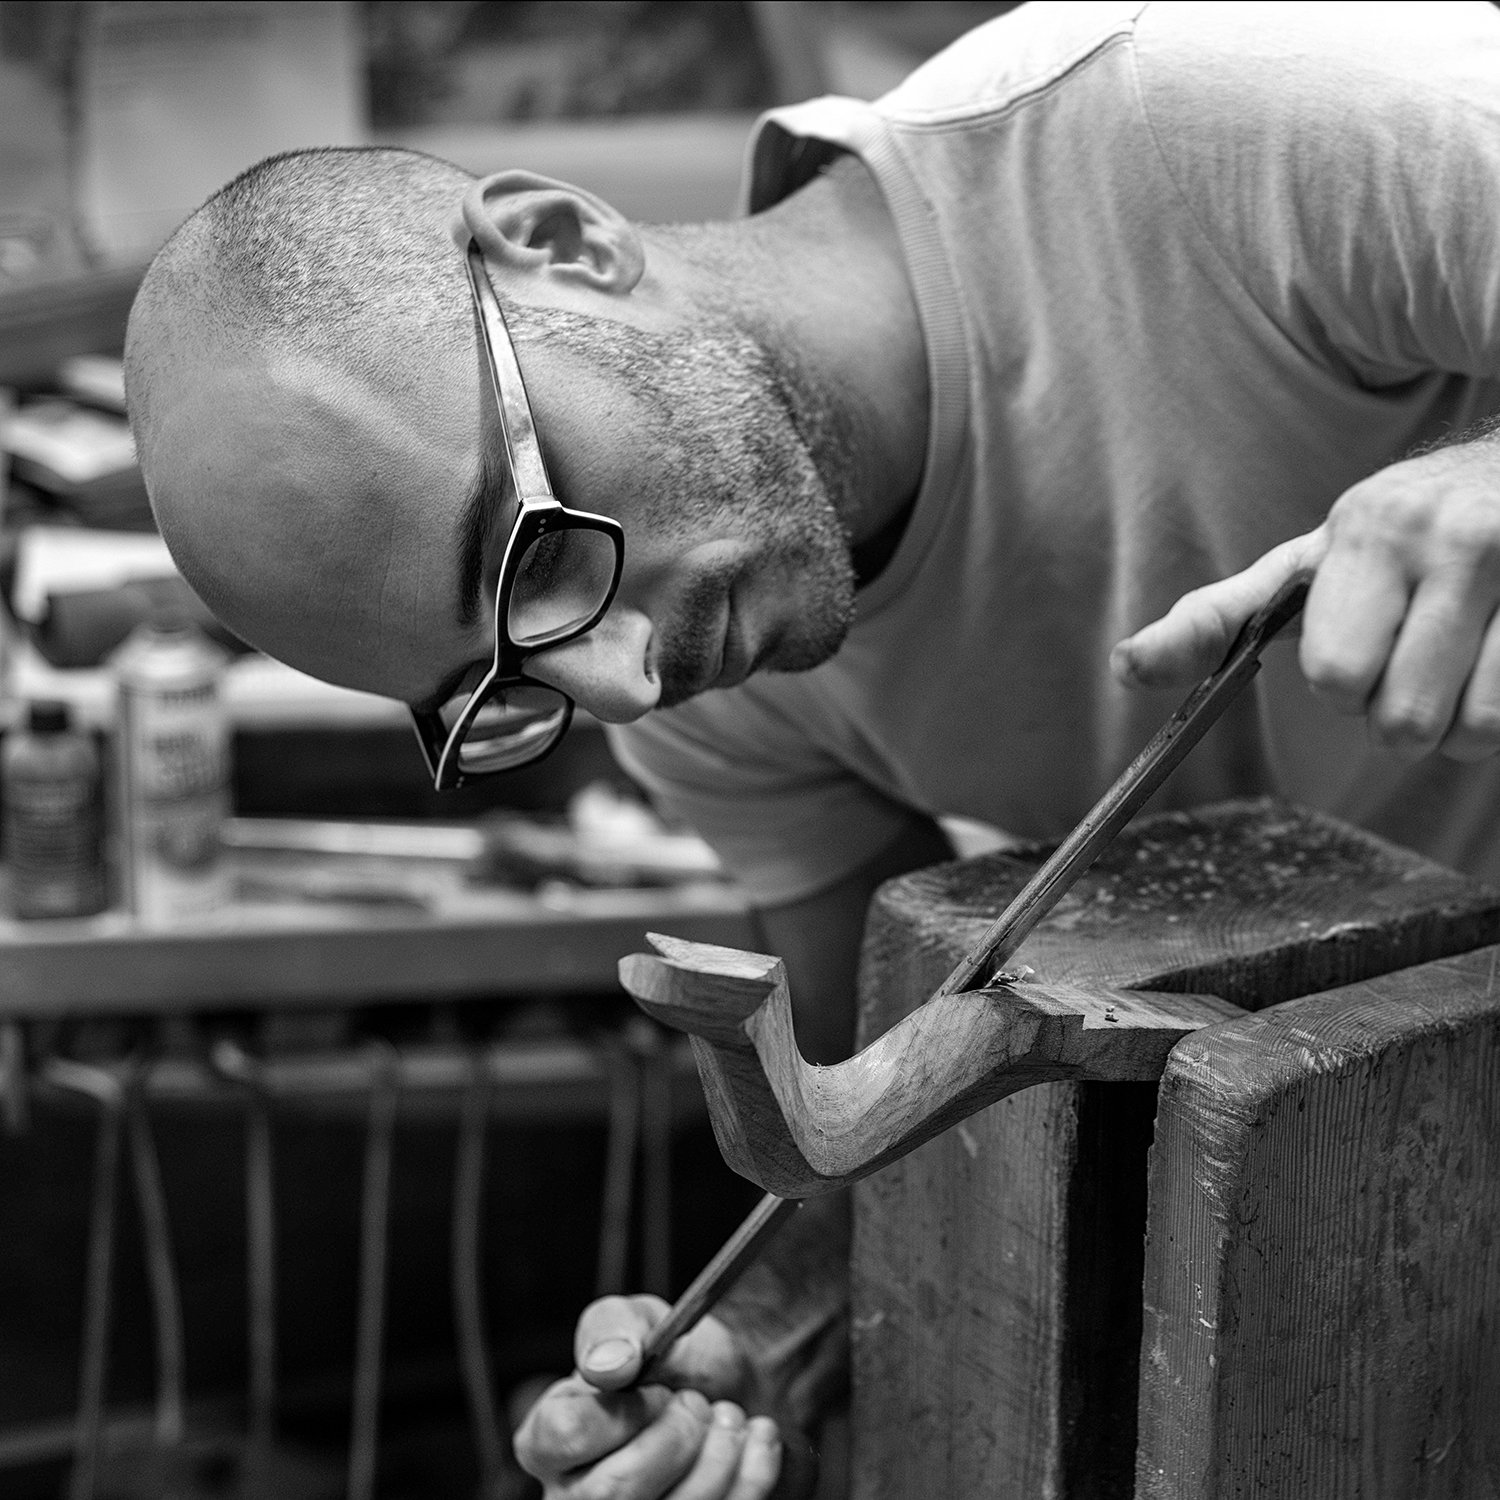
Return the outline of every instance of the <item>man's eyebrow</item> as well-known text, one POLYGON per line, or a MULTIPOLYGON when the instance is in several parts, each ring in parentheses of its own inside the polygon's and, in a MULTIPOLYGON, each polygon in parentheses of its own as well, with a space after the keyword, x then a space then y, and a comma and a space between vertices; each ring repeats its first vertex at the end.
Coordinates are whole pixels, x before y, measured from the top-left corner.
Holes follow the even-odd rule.
MULTIPOLYGON (((471 626, 478 617, 484 583, 484 568, 489 536, 497 517, 503 513, 508 481, 505 471, 486 453, 482 458, 480 470, 460 508, 455 529, 458 586, 455 618, 461 629, 471 626)), ((419 712, 436 711, 444 705, 473 668, 472 661, 448 674, 431 694, 412 706, 419 712)))

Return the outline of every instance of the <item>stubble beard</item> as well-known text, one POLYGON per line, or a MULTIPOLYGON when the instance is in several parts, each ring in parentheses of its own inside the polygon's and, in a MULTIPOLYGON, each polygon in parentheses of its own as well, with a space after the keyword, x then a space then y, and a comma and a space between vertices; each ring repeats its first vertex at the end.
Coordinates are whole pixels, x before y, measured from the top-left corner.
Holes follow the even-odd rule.
MULTIPOLYGON (((760 587, 773 580, 792 595, 773 628, 757 644, 750 671, 801 672, 819 666, 838 652, 853 622, 855 585, 849 538, 833 491, 850 468, 833 401, 788 356, 776 354, 732 316, 710 311, 688 329, 653 335, 612 321, 548 309, 541 317, 547 338, 556 337, 606 373, 621 380, 638 403, 651 449, 660 456, 659 472, 668 479, 652 523, 668 542, 731 532, 752 543, 765 571, 760 587)), ((669 619, 658 622, 656 664, 663 708, 682 702, 698 690, 705 649, 716 649, 725 593, 736 582, 733 568, 722 574, 711 571, 691 580, 669 619)), ((512 320, 528 331, 538 316, 530 309, 512 320)))

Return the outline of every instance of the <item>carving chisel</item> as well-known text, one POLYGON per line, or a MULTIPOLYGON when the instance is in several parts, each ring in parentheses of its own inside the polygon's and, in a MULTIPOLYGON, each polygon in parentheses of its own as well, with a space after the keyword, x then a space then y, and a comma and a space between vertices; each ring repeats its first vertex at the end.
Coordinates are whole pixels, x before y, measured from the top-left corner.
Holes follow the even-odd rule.
MULTIPOLYGON (((1034 927, 1059 901, 1222 714, 1230 702, 1260 669, 1260 652, 1298 616, 1304 604, 1310 579, 1303 573, 1292 578, 1243 625, 1218 668, 1194 688, 1182 704, 1070 834, 1059 845, 933 994, 937 998, 995 982, 1000 971, 1034 927)), ((800 1202, 767 1194, 700 1274, 646 1341, 638 1384, 650 1379, 675 1340, 690 1330, 744 1272, 800 1202)))

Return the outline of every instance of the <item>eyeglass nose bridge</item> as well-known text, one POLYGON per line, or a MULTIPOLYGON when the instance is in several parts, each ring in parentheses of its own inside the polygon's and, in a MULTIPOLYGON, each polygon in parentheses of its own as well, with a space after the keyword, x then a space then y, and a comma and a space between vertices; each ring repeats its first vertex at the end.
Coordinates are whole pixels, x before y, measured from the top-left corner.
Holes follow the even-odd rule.
POLYGON ((561 742, 572 722, 576 706, 568 695, 543 683, 520 676, 495 679, 477 689, 446 742, 437 772, 438 789, 461 786, 474 779, 534 764, 546 756, 561 742), (532 700, 522 711, 513 713, 508 727, 501 733, 477 733, 488 707, 498 702, 503 694, 512 710, 520 708, 517 697, 532 700))

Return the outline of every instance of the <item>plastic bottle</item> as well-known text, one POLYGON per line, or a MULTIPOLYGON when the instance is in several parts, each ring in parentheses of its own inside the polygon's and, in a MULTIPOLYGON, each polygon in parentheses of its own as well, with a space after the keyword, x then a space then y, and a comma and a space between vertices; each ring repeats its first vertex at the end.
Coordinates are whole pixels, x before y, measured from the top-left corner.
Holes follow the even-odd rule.
POLYGON ((174 923, 210 913, 226 903, 228 875, 222 848, 223 825, 229 810, 229 729, 220 689, 227 656, 178 611, 162 610, 131 634, 110 660, 118 686, 119 859, 125 905, 145 923, 174 923))
POLYGON ((3 847, 10 871, 10 909, 18 919, 83 917, 102 910, 108 901, 103 843, 102 780, 100 755, 91 736, 74 729, 66 703, 41 700, 30 705, 26 726, 9 732, 0 753, 0 801, 3 805, 3 847))

